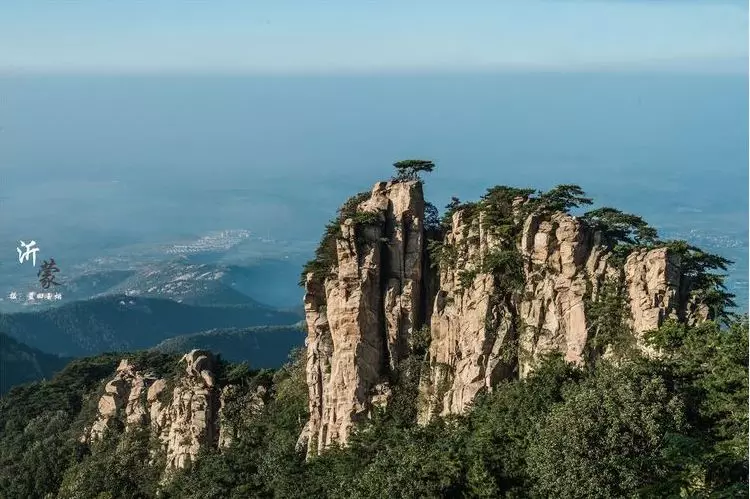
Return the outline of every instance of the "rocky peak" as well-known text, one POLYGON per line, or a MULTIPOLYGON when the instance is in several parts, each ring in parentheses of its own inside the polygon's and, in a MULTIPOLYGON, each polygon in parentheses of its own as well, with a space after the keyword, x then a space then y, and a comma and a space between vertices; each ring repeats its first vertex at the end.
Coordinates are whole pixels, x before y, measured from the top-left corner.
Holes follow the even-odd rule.
POLYGON ((307 375, 310 398, 310 418, 305 434, 310 438, 309 449, 324 448, 333 442, 345 441, 354 422, 366 416, 372 407, 373 390, 384 383, 397 363, 408 354, 407 340, 420 321, 422 293, 424 199, 420 181, 403 182, 379 182, 374 186, 368 199, 358 205, 355 214, 342 222, 340 235, 336 240, 336 266, 323 279, 311 273, 306 276, 304 299, 308 331, 307 346, 307 375))
MULTIPOLYGON (((417 331, 428 327, 429 345, 422 368, 418 406, 419 420, 424 422, 437 415, 461 413, 480 391, 491 390, 500 380, 527 375, 543 353, 561 352, 568 361, 581 364, 615 352, 619 339, 608 336, 613 329, 631 331, 623 341, 641 349, 642 333, 660 326, 667 318, 695 321, 708 319, 706 308, 691 303, 691 285, 678 253, 657 245, 615 245, 605 227, 568 214, 558 201, 591 203, 567 185, 548 198, 531 198, 533 191, 500 187, 490 190, 481 202, 457 206, 439 240, 426 245, 425 204, 420 181, 376 183, 369 195, 341 220, 334 251, 322 272, 308 272, 305 277, 305 306, 308 335, 306 342, 310 416, 300 441, 311 455, 336 442, 345 443, 354 423, 369 415, 373 407, 387 404, 390 387, 400 361, 416 353, 409 348, 417 331), (623 259, 622 247, 629 252, 623 259)), ((622 219, 632 222, 644 233, 651 231, 640 219, 608 209, 597 214, 615 221, 619 237, 624 238, 622 219)))
POLYGON ((185 373, 194 379, 200 378, 207 388, 213 388, 215 384, 214 377, 212 370, 214 362, 213 354, 208 351, 194 349, 182 357, 180 361, 186 364, 185 373))
POLYGON ((118 431, 121 427, 126 431, 146 427, 150 428, 154 437, 155 446, 160 447, 166 457, 164 474, 166 479, 172 470, 188 467, 196 459, 200 449, 228 445, 232 436, 222 435, 222 415, 227 387, 221 392, 215 384, 215 359, 209 351, 193 350, 179 360, 184 367, 181 374, 172 378, 160 378, 139 369, 128 359, 122 359, 113 378, 107 382, 99 401, 96 419, 82 437, 82 441, 88 443, 103 438, 107 431, 118 431))

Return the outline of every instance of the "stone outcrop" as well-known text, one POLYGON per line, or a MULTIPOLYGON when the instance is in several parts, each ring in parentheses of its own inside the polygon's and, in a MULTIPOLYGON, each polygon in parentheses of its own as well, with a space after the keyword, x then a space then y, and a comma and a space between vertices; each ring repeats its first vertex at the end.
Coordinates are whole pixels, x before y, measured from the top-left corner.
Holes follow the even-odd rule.
POLYGON ((568 362, 583 364, 594 327, 588 309, 606 280, 624 281, 630 317, 629 325, 637 339, 645 332, 659 327, 668 318, 680 319, 683 299, 680 295, 680 258, 664 248, 636 251, 630 255, 621 270, 609 263, 609 255, 598 243, 598 235, 572 216, 560 212, 547 216, 531 215, 525 220, 518 249, 523 258, 525 283, 521 296, 502 297, 501 285, 491 274, 479 272, 469 287, 461 289, 458 276, 473 261, 480 262, 496 245, 482 228, 481 217, 466 231, 460 212, 455 215, 446 243, 460 248, 463 237, 475 238, 475 244, 465 246, 454 267, 441 268, 441 287, 436 298, 432 319, 432 339, 429 357, 431 368, 429 382, 422 384, 425 401, 419 417, 424 422, 435 414, 443 415, 462 412, 480 390, 490 390, 498 381, 511 375, 515 366, 520 377, 528 375, 536 359, 546 353, 561 352, 568 362))
POLYGON ((336 247, 336 262, 327 278, 311 273, 306 277, 304 298, 308 335, 306 343, 310 417, 298 444, 313 455, 335 442, 345 443, 354 423, 369 415, 373 407, 387 404, 392 380, 401 360, 409 356, 411 335, 422 326, 429 327, 430 343, 422 368, 418 406, 420 422, 428 421, 432 416, 461 413, 480 391, 491 391, 500 380, 528 375, 541 355, 560 351, 568 362, 584 364, 594 353, 591 343, 599 325, 591 313, 606 286, 613 282, 624 302, 625 323, 638 344, 644 332, 659 327, 668 317, 695 323, 708 317, 705 307, 690 305, 690 283, 683 278, 680 257, 666 248, 638 249, 618 263, 602 241, 603 235, 575 217, 563 212, 524 211, 525 198, 516 199, 510 208, 519 230, 512 240, 503 240, 491 227, 483 210, 455 212, 441 244, 452 251, 452 258, 438 263, 435 276, 430 273, 423 224, 425 204, 419 182, 376 183, 369 198, 360 204, 357 212, 378 214, 369 224, 357 224, 357 216, 343 221, 336 247), (509 278, 488 271, 484 261, 499 252, 510 252, 518 257, 523 284, 513 289, 509 278))
POLYGON ((123 426, 125 431, 146 427, 151 429, 157 446, 161 447, 166 457, 165 474, 173 470, 186 467, 195 460, 201 449, 230 444, 230 436, 221 437, 222 410, 226 391, 220 391, 215 387, 213 355, 208 351, 194 350, 182 356, 180 363, 185 366, 183 374, 173 379, 163 379, 140 371, 126 359, 121 361, 113 378, 105 385, 104 394, 99 398, 97 418, 81 438, 85 442, 91 442, 102 438, 108 429, 114 430, 123 426))
POLYGON ((371 409, 375 387, 387 381, 388 375, 408 353, 407 339, 420 320, 423 246, 424 201, 420 182, 382 182, 375 185, 370 198, 359 206, 358 211, 372 214, 375 221, 363 225, 350 218, 341 225, 341 235, 336 244, 337 265, 334 274, 322 281, 309 275, 306 282, 304 299, 308 332, 307 345, 307 375, 310 399, 310 419, 304 433, 310 451, 324 448, 332 443, 345 441, 354 422, 366 416, 371 409))
POLYGON ((492 275, 480 271, 481 264, 488 253, 499 248, 500 242, 487 231, 482 214, 470 223, 466 221, 464 212, 459 211, 452 216, 452 228, 446 236, 443 245, 456 251, 455 264, 441 265, 439 277, 440 286, 435 297, 431 323, 431 338, 428 358, 430 369, 423 376, 420 399, 420 421, 427 421, 435 414, 458 413, 474 398, 480 389, 491 386, 510 373, 512 359, 505 357, 517 335, 514 309, 498 297, 498 284, 492 275), (461 283, 464 273, 476 273, 468 282, 461 283))

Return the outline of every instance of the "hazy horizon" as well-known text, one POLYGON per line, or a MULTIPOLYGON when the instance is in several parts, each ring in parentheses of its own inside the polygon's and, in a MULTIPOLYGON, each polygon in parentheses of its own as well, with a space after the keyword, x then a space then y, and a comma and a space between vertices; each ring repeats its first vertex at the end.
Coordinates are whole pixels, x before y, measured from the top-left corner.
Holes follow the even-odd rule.
POLYGON ((128 254, 134 245, 153 245, 232 228, 274 238, 308 256, 341 201, 391 175, 393 161, 420 156, 436 161, 437 169, 425 179, 427 198, 441 209, 454 194, 464 200, 478 199, 486 188, 499 184, 546 189, 562 183, 579 183, 599 206, 608 205, 643 216, 667 237, 681 237, 736 261, 729 284, 747 307, 748 168, 747 76, 722 74, 630 73, 517 73, 323 77, 89 77, 77 76, 0 78, 0 210, 4 268, 18 264, 15 249, 19 239, 33 238, 68 266, 79 264, 103 251, 128 254))
POLYGON ((456 71, 509 67, 522 68, 546 67, 569 71, 579 68, 630 68, 648 65, 688 64, 693 70, 713 72, 717 63, 734 72, 747 73, 748 4, 737 0, 665 0, 658 2, 602 0, 507 0, 503 2, 479 1, 468 4, 431 0, 363 2, 355 3, 338 0, 313 4, 293 0, 283 3, 251 3, 235 0, 213 3, 162 0, 158 2, 112 3, 47 2, 42 9, 29 2, 0 5, 0 71, 128 72, 187 71, 208 73, 230 71, 321 73, 426 69, 456 71))

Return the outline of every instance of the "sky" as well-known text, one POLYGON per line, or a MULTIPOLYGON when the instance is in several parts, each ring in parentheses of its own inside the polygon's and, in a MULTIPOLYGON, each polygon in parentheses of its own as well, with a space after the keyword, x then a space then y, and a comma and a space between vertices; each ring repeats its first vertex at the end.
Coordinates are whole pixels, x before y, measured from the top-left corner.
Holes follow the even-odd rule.
POLYGON ((144 72, 247 73, 337 73, 419 70, 477 70, 511 68, 570 69, 652 67, 747 73, 748 41, 748 7, 746 1, 723 0, 478 0, 462 2, 457 0, 301 1, 194 0, 80 1, 73 0, 51 1, 28 0, 0 2, 0 73, 140 73, 144 72))

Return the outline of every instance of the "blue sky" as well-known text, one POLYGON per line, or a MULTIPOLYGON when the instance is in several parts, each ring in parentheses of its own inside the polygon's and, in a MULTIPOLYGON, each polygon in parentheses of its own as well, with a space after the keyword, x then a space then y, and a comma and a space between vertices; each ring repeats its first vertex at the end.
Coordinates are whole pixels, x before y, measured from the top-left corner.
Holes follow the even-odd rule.
POLYGON ((377 72, 391 70, 451 70, 513 68, 596 68, 663 67, 746 72, 747 66, 748 7, 746 1, 688 0, 545 0, 444 1, 438 0, 327 1, 167 0, 133 1, 28 1, 5 1, 0 4, 0 71, 85 72, 328 72, 377 72))

